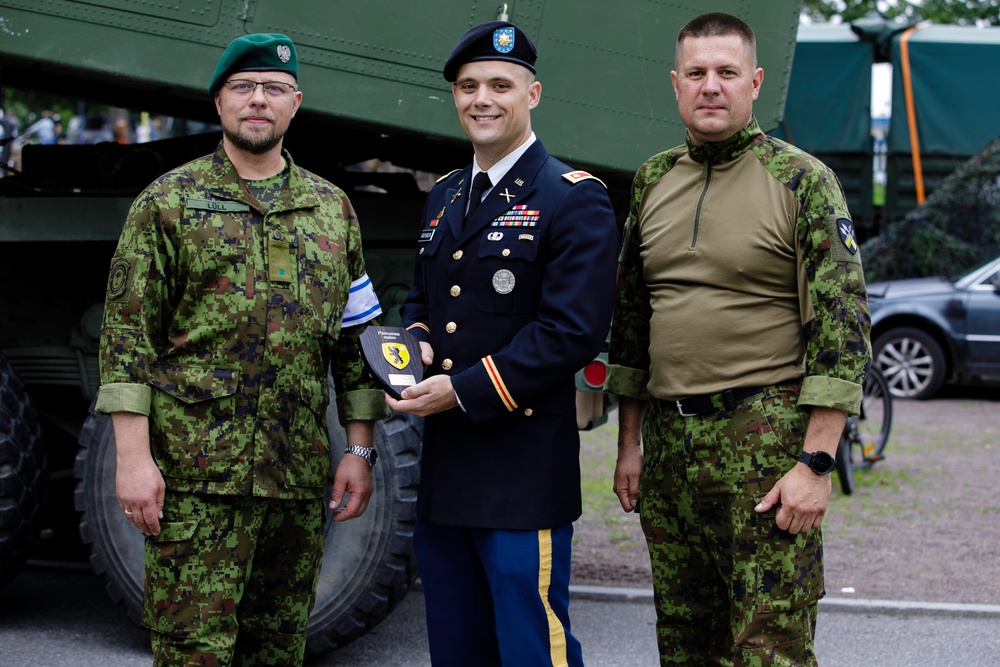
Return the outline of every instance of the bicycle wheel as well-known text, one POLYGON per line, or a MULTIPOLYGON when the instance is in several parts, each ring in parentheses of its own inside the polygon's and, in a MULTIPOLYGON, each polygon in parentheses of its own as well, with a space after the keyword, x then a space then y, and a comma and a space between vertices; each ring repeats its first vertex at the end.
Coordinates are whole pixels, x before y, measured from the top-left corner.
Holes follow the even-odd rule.
POLYGON ((873 365, 864 383, 861 411, 855 420, 855 432, 852 438, 853 444, 850 448, 850 456, 855 469, 867 468, 883 458, 892 423, 892 397, 884 375, 873 365))
POLYGON ((854 417, 849 417, 845 430, 841 437, 836 455, 835 468, 839 479, 841 490, 844 495, 852 495, 855 483, 854 472, 854 467, 851 458, 852 441, 850 434, 855 432, 851 423, 854 417))

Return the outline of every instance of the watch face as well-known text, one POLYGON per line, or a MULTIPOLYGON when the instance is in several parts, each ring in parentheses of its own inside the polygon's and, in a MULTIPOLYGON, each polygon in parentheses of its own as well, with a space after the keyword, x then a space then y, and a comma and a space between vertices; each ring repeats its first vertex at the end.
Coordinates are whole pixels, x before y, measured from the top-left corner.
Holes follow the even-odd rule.
POLYGON ((812 454, 812 459, 809 464, 811 469, 818 474, 826 474, 832 472, 835 466, 835 459, 829 454, 823 451, 819 451, 812 454))
POLYGON ((375 465, 378 459, 378 451, 372 448, 370 455, 369 462, 371 466, 375 465))

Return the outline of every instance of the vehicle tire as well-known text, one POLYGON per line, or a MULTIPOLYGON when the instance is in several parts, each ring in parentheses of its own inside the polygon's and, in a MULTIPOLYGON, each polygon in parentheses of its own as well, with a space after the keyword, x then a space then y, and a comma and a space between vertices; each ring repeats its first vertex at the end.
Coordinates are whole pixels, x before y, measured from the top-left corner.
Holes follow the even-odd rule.
POLYGON ((32 403, 23 385, 4 356, 0 354, 0 588, 9 582, 24 565, 39 530, 40 511, 45 497, 46 478, 46 459, 40 424, 32 403))
MULTIPOLYGON (((415 514, 423 420, 398 413, 376 424, 376 440, 380 460, 374 469, 376 490, 363 517, 343 523, 325 523, 325 550, 315 604, 309 620, 307 650, 314 655, 348 644, 379 623, 399 604, 417 577, 416 564, 411 542, 415 514)), ((75 473, 79 480, 76 492, 76 508, 83 513, 80 532, 85 543, 91 544, 91 562, 95 571, 107 575, 107 590, 112 599, 125 605, 132 620, 140 621, 143 589, 143 537, 125 520, 115 494, 115 446, 110 417, 90 413, 81 434, 75 473)), ((343 454, 347 440, 337 418, 335 405, 331 404, 327 416, 335 465, 343 454)))
POLYGON ((851 454, 851 449, 852 445, 848 433, 849 424, 845 428, 845 432, 841 437, 836 455, 835 466, 843 495, 852 495, 855 486, 854 467, 851 454))
POLYGON ((900 327, 886 332, 878 337, 873 346, 874 362, 885 378, 892 396, 902 398, 923 399, 928 398, 937 392, 945 380, 947 373, 945 356, 940 346, 934 338, 923 330, 911 327, 900 327))

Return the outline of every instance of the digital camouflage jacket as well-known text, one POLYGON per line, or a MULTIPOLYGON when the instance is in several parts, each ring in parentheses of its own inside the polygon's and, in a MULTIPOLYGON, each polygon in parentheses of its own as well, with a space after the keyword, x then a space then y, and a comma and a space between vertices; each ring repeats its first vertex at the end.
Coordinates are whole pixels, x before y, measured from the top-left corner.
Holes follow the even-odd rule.
POLYGON ((854 414, 859 409, 862 383, 870 357, 870 319, 859 250, 840 184, 833 172, 812 156, 784 142, 764 135, 754 119, 742 130, 724 142, 679 147, 651 157, 636 173, 620 257, 619 280, 611 337, 607 391, 625 396, 673 400, 732 388, 765 386, 803 379, 799 404, 830 407, 854 414))
POLYGON ((151 451, 171 490, 191 492, 297 498, 320 496, 332 469, 325 415, 329 399, 327 369, 332 369, 341 421, 378 419, 386 415, 383 392, 370 384, 359 357, 356 336, 381 311, 365 272, 358 221, 346 194, 325 180, 294 165, 286 151, 289 179, 264 212, 247 190, 221 146, 214 152, 156 179, 133 203, 112 261, 101 341, 101 387, 96 410, 103 413, 131 412, 149 415, 151 451))

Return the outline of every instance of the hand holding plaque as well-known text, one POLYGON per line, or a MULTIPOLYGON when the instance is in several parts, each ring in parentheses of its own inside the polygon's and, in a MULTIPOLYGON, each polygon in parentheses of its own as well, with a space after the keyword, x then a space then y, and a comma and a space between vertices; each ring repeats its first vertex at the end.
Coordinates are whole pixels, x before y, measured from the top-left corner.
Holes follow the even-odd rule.
POLYGON ((407 387, 417 384, 422 380, 424 369, 419 342, 414 335, 399 327, 369 326, 360 336, 361 353, 370 373, 383 387, 388 394, 399 400, 401 391, 407 387))

